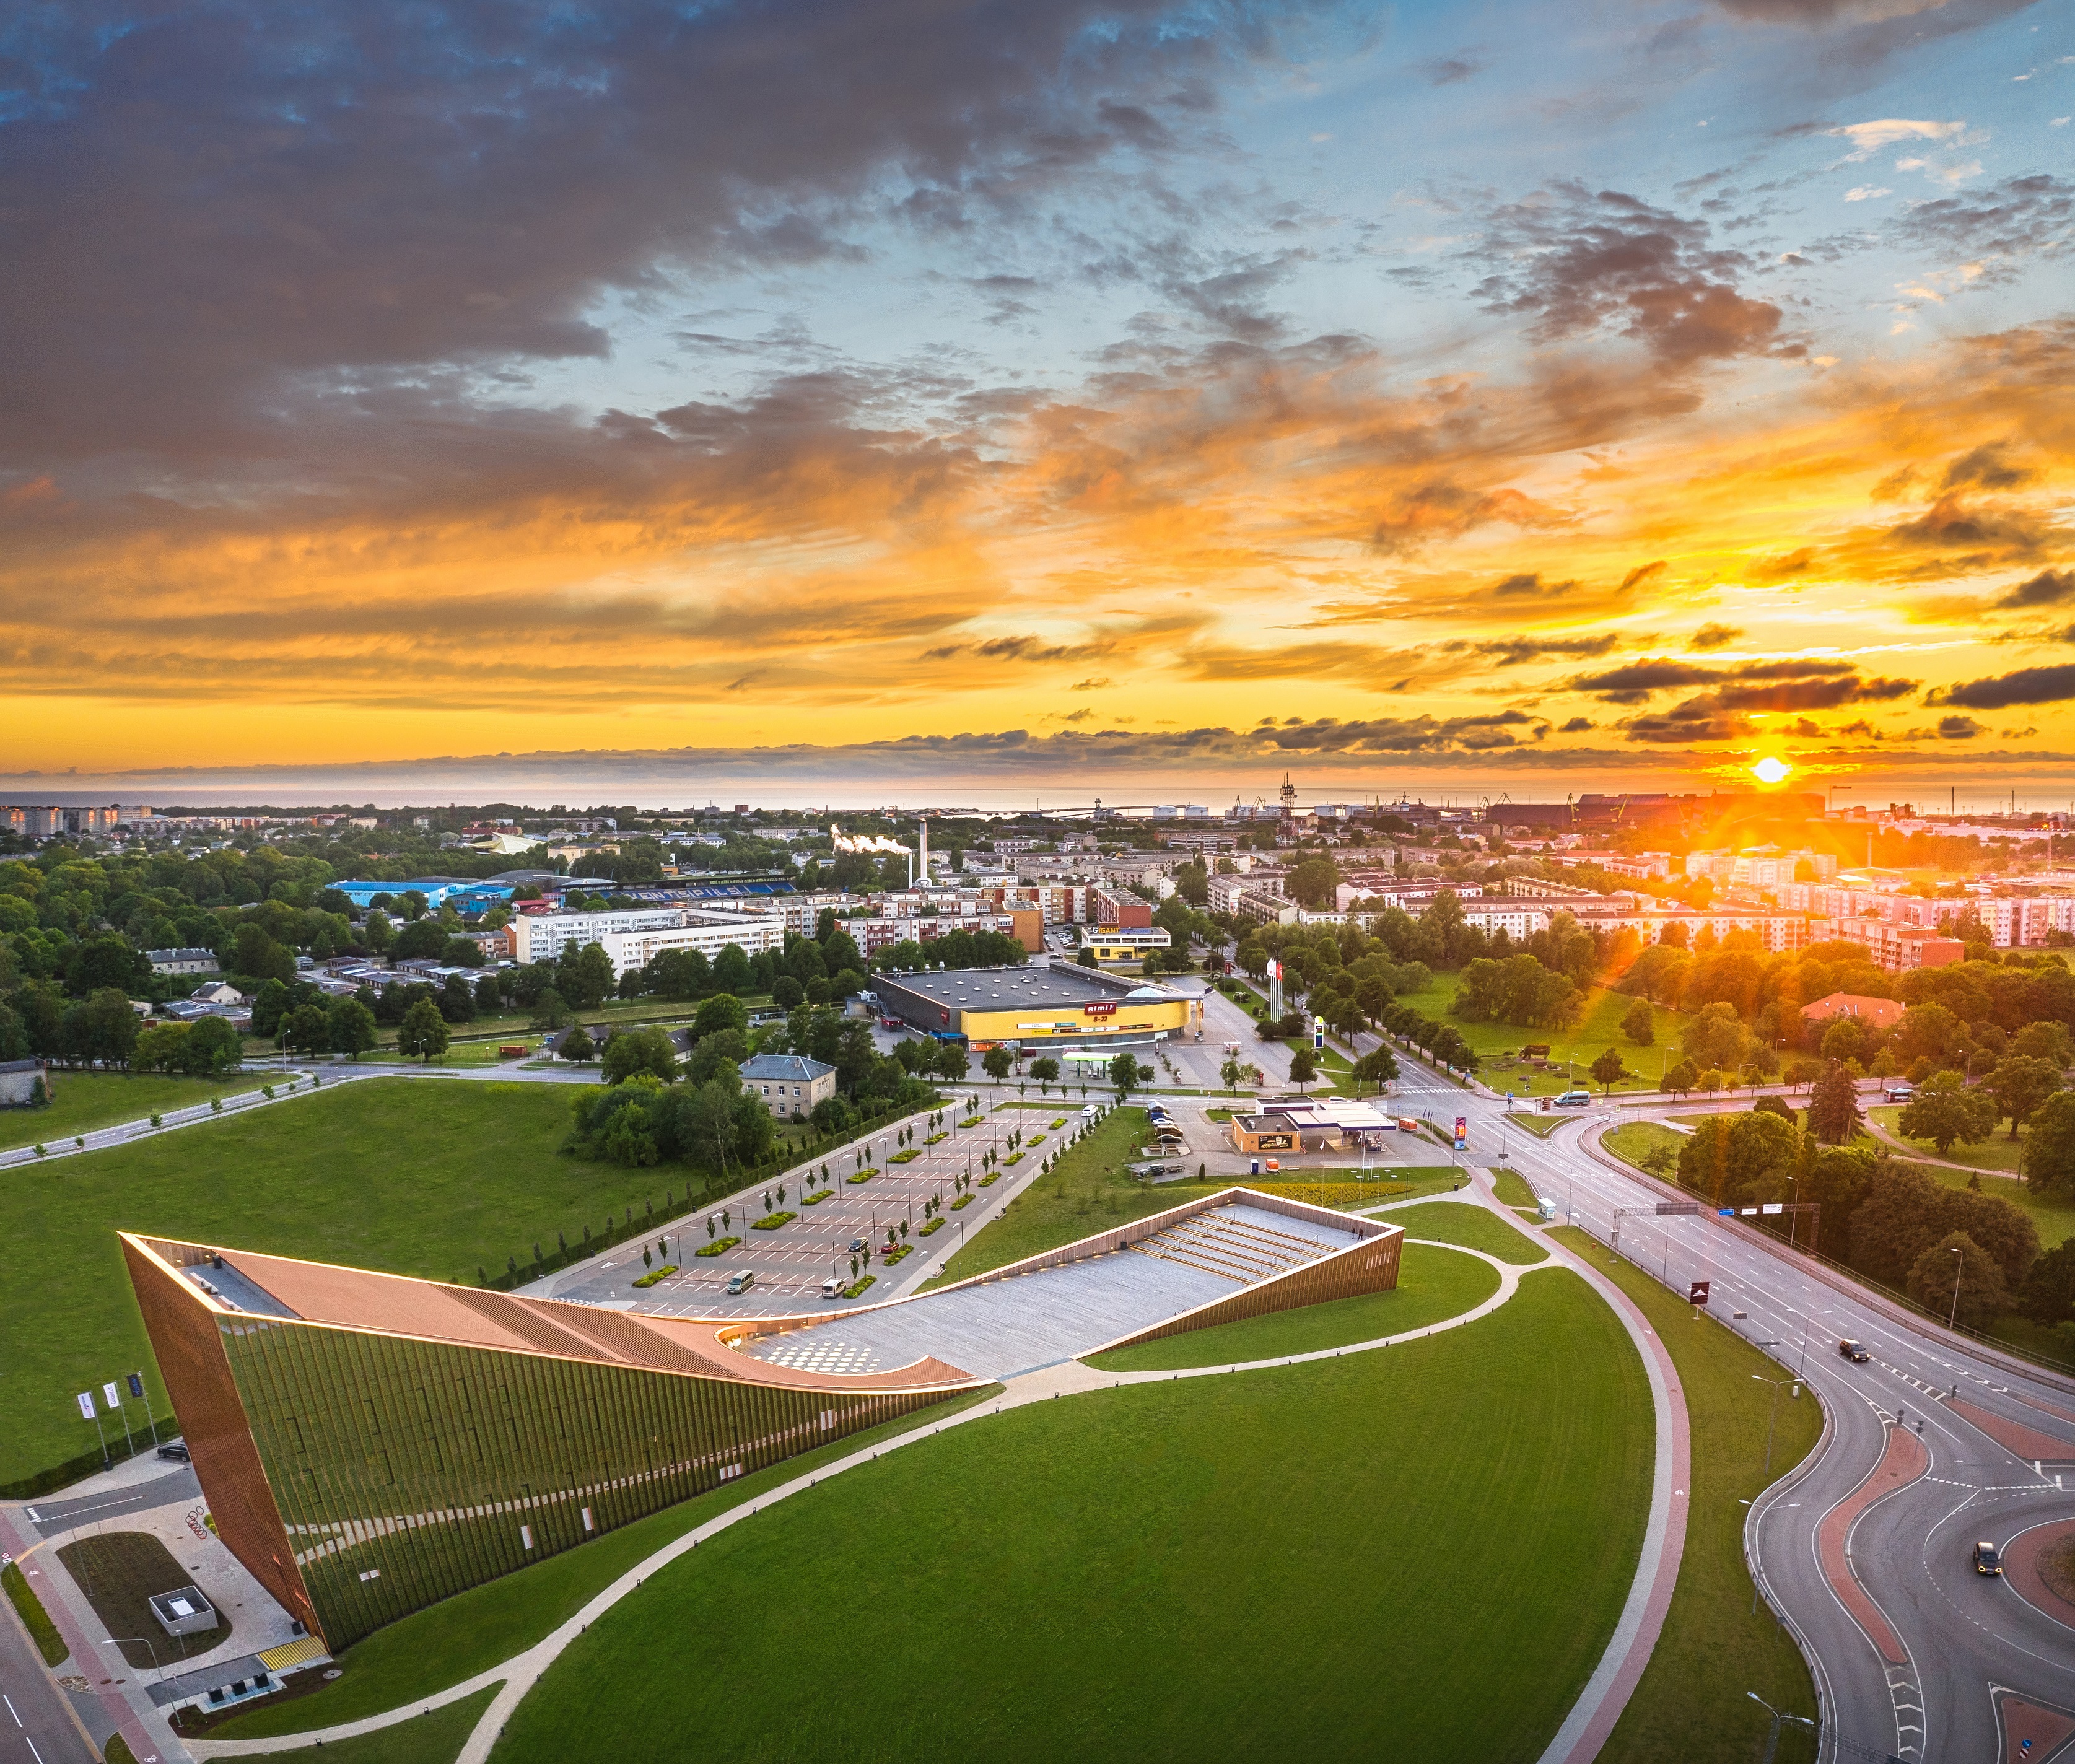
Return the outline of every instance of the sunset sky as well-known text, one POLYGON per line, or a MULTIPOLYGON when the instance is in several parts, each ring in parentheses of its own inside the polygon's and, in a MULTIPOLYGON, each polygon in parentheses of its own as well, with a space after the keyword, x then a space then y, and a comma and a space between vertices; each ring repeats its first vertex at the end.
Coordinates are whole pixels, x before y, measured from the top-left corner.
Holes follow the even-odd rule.
POLYGON ((0 27, 0 768, 22 774, 388 764, 444 756, 688 752, 713 776, 831 781, 921 776, 1092 791, 1110 779, 1526 780, 1529 794, 1682 776, 1704 787, 1780 754, 1803 782, 2024 781, 2043 799, 2075 762, 2074 11, 1983 0, 1733 0, 1384 6, 1025 3, 122 5, 72 0, 0 27))

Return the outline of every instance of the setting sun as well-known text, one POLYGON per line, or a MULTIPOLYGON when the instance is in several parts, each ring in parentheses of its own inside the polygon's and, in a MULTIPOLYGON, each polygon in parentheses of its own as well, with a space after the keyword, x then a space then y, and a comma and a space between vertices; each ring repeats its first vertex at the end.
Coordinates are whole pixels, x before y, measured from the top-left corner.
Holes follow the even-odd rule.
POLYGON ((1760 781, 1768 785, 1775 785, 1787 779, 1792 769, 1789 764, 1777 756, 1769 756, 1758 761, 1751 768, 1754 774, 1760 781))

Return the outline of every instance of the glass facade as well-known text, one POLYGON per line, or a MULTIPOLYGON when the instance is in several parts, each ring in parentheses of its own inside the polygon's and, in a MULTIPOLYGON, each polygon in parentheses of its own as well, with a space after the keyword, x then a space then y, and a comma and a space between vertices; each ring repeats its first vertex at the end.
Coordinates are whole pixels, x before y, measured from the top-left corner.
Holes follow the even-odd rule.
MULTIPOLYGON (((806 1450, 942 1400, 946 1385, 856 1391, 662 1370, 231 1311, 205 1301, 172 1269, 199 1265, 209 1253, 160 1240, 126 1242, 142 1308, 224 1541, 292 1613, 304 1616, 334 1653, 400 1617, 806 1450)), ((613 1313, 588 1313, 594 1327, 617 1320, 613 1313)))
POLYGON ((334 1651, 400 1616, 826 1441, 927 1405, 940 1394, 897 1392, 864 1396, 780 1388, 259 1319, 220 1320, 226 1356, 290 1545, 326 1639, 334 1651))

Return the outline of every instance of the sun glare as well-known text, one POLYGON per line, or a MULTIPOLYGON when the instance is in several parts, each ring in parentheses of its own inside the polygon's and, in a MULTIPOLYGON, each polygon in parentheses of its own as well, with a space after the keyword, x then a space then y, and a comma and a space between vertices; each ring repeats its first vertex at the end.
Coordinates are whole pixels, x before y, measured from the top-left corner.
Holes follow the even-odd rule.
POLYGON ((1787 777, 1792 769, 1789 764, 1777 756, 1768 756, 1758 760, 1750 769, 1760 781, 1768 785, 1778 784, 1787 777))

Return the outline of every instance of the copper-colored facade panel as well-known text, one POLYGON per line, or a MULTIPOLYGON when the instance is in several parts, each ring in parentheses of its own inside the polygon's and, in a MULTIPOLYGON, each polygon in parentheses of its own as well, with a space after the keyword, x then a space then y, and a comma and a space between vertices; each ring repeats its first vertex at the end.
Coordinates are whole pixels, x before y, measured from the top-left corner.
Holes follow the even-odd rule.
POLYGON ((222 1542, 283 1606, 321 1638, 322 1627, 297 1567, 226 1356, 221 1331, 236 1323, 214 1313, 164 1263, 126 1235, 122 1245, 149 1338, 222 1542))

